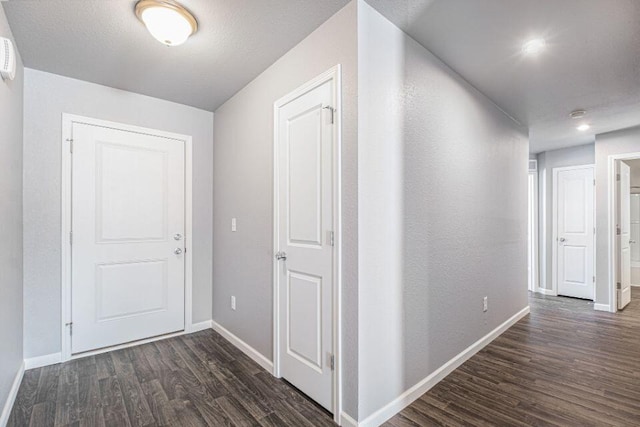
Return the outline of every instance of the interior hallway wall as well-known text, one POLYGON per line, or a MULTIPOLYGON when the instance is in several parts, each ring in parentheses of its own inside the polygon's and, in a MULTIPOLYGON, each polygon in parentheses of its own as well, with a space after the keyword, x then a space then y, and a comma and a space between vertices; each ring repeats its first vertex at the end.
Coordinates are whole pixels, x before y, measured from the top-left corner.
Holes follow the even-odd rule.
POLYGON ((214 320, 247 343, 269 360, 273 357, 273 102, 339 63, 342 67, 342 116, 342 259, 343 337, 342 366, 347 377, 343 378, 344 410, 351 416, 357 416, 357 128, 356 5, 353 1, 323 24, 217 110, 214 134, 214 231, 213 310, 214 320), (236 296, 237 310, 230 310, 230 297, 236 296), (237 232, 231 232, 231 218, 237 218, 237 232))
POLYGON ((538 164, 538 188, 539 198, 538 202, 539 264, 539 286, 543 289, 552 290, 552 281, 553 231, 553 220, 552 216, 553 202, 553 168, 575 166, 590 164, 595 164, 595 145, 592 143, 578 146, 544 152, 537 154, 538 164))
POLYGON ((358 118, 359 354, 359 418, 360 422, 425 378, 482 337, 527 307, 527 186, 528 139, 525 131, 494 104, 428 51, 361 0, 358 11, 358 118), (483 296, 488 296, 488 312, 483 312, 483 296))
MULTIPOLYGON (((22 233, 23 225, 23 202, 22 198, 23 178, 22 160, 23 156, 23 66, 18 53, 17 57, 16 78, 12 81, 0 79, 0 255, 0 413, 2 411, 15 378, 23 362, 23 239, 22 233)), ((4 11, 0 5, 0 36, 13 39, 4 11)))
POLYGON ((211 320, 212 256, 212 201, 213 113, 183 105, 31 69, 25 70, 24 146, 24 250, 25 358, 61 352, 61 189, 62 113, 68 113, 193 136, 193 237, 191 245, 193 257, 193 322, 211 320))

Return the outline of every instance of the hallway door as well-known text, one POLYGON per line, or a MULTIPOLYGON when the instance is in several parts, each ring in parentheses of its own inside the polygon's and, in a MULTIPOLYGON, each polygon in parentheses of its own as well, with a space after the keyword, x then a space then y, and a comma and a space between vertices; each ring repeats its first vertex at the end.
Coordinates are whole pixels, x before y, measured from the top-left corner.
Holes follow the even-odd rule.
POLYGON ((594 300, 595 287, 594 260, 594 171, 593 166, 580 166, 576 167, 554 169, 554 196, 555 276, 558 295, 594 300))
POLYGON ((618 302, 618 310, 623 308, 631 301, 631 205, 630 201, 631 197, 630 192, 630 167, 625 163, 621 161, 619 164, 618 182, 619 208, 618 238, 619 258, 619 264, 617 284, 618 290, 617 300, 618 302))

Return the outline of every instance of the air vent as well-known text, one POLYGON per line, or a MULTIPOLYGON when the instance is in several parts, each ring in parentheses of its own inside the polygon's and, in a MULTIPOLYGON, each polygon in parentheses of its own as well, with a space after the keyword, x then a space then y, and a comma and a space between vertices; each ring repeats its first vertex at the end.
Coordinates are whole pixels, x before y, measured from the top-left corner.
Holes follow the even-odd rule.
POLYGON ((537 172, 537 160, 533 159, 530 159, 529 162, 529 166, 528 168, 529 172, 537 172))
POLYGON ((0 76, 4 79, 13 80, 15 76, 16 64, 16 56, 14 48, 12 43, 10 39, 0 37, 0 76))

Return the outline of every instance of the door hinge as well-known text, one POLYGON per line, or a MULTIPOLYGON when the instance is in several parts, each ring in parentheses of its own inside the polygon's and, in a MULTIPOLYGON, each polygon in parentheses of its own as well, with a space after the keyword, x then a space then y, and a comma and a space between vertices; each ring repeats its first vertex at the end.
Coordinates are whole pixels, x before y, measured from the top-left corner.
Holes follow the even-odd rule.
POLYGON ((616 174, 616 181, 620 181, 621 180, 621 176, 618 172, 618 174, 616 174))
POLYGON ((69 234, 69 242, 71 246, 73 243, 73 233, 72 230, 69 234))
POLYGON ((69 142, 69 147, 70 153, 73 153, 73 140, 71 137, 70 139, 66 139, 67 142, 69 142))
POLYGON ((596 279, 594 275, 593 277, 593 283, 595 283, 595 279, 596 279))
POLYGON ((332 371, 335 370, 335 357, 332 353, 332 355, 330 355, 330 367, 332 371))
POLYGON ((617 285, 617 289, 620 290, 621 288, 621 282, 617 282, 616 285, 617 285))
POLYGON ((334 246, 335 242, 334 233, 333 231, 328 231, 327 234, 327 242, 330 246, 334 246))
POLYGON ((621 230, 620 225, 616 225, 616 235, 620 235, 621 234, 621 230))
POLYGON ((68 322, 70 323, 66 323, 65 326, 69 327, 69 334, 72 335, 73 327, 73 322, 68 322))
POLYGON ((593 184, 595 187, 596 183, 596 181, 594 178, 593 180, 593 184))
POLYGON ((330 116, 330 123, 333 124, 334 124, 334 116, 336 109, 330 106, 326 106, 322 108, 324 109, 328 109, 329 110, 331 115, 330 116))

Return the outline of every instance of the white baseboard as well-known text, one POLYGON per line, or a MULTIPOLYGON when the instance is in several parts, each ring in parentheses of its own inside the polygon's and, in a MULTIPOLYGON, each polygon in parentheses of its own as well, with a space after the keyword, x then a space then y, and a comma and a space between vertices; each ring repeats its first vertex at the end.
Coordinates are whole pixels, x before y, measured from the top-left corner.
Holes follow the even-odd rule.
POLYGON ((11 411, 15 402, 16 397, 24 374, 25 368, 25 364, 26 363, 22 362, 13 382, 0 416, 0 426, 4 427, 7 425, 11 411))
POLYGON ((608 304, 604 304, 594 303, 594 310, 599 311, 611 312, 611 306, 608 304))
POLYGON ((450 360, 431 374, 390 402, 360 422, 354 425, 362 427, 375 427, 379 426, 416 400, 466 361, 530 312, 530 308, 528 305, 503 323, 450 360))
POLYGON ((55 364, 62 362, 62 353, 54 353, 51 354, 30 358, 25 359, 24 364, 25 362, 25 370, 29 370, 55 364))
POLYGON ((212 328, 230 342, 270 373, 273 373, 273 362, 268 359, 248 344, 216 322, 212 320, 212 328))
POLYGON ((554 291, 550 289, 547 289, 539 287, 540 288, 537 288, 536 292, 544 295, 557 296, 557 293, 554 291))
POLYGON ((208 320, 206 321, 200 322, 192 324, 189 332, 192 333, 212 328, 212 324, 213 322, 212 320, 208 320))
POLYGON ((358 426, 358 422, 356 421, 350 416, 346 413, 341 411, 340 416, 340 421, 339 425, 343 427, 356 427, 358 426))

